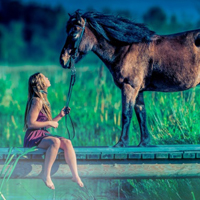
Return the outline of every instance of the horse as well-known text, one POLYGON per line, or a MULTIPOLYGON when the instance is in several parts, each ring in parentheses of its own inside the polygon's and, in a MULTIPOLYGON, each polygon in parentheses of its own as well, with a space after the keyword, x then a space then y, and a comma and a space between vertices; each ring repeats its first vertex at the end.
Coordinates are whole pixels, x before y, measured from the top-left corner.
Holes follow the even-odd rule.
POLYGON ((75 63, 90 51, 94 52, 105 64, 111 73, 115 84, 121 89, 122 105, 122 129, 120 139, 113 147, 127 147, 129 144, 129 128, 133 111, 134 108, 139 124, 141 137, 138 147, 145 147, 150 145, 150 135, 147 128, 145 105, 143 95, 144 91, 171 92, 183 91, 196 86, 200 83, 200 29, 167 35, 159 35, 148 29, 143 23, 136 23, 128 19, 118 16, 104 14, 97 12, 87 12, 81 15, 80 11, 77 11, 70 16, 66 27, 67 37, 63 48, 60 55, 60 62, 63 68, 70 68, 70 61, 73 57, 75 63), (77 40, 79 44, 77 47, 77 40))

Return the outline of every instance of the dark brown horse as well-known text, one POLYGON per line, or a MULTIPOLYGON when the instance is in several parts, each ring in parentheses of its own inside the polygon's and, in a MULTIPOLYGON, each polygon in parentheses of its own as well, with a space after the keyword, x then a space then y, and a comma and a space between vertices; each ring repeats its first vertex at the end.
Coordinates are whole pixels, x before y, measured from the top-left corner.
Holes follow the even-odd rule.
POLYGON ((128 145, 129 139, 128 132, 134 108, 139 123, 141 134, 141 140, 139 146, 146 146, 150 143, 150 138, 146 123, 146 114, 143 96, 143 91, 152 91, 169 92, 182 91, 194 87, 200 83, 200 29, 171 35, 158 35, 151 31, 142 24, 137 24, 123 18, 110 15, 106 15, 98 13, 88 12, 82 15, 77 12, 71 16, 67 24, 67 33, 68 35, 60 56, 60 62, 63 68, 69 68, 69 63, 70 57, 75 57, 75 62, 78 62, 88 51, 92 51, 103 61, 110 71, 113 77, 115 84, 121 89, 122 101, 122 130, 120 140, 115 146, 118 147, 124 147, 128 145), (79 39, 81 40, 80 45, 77 47, 76 44, 79 39), (76 56, 74 54, 77 49, 76 56))

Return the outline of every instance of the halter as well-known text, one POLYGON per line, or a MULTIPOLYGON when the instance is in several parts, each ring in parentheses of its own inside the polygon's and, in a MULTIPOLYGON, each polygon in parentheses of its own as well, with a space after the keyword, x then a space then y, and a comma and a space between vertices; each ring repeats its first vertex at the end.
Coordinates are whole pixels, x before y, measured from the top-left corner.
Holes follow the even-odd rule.
POLYGON ((78 51, 80 44, 82 40, 83 35, 85 28, 86 23, 86 19, 84 19, 84 24, 82 28, 81 26, 82 30, 80 37, 79 37, 77 41, 76 39, 76 41, 73 48, 74 52, 73 54, 69 54, 72 56, 69 58, 75 59, 78 55, 78 51))
MULTIPOLYGON (((65 113, 67 113, 70 100, 73 87, 75 83, 76 79, 76 74, 75 63, 75 59, 78 55, 78 51, 80 44, 82 40, 83 34, 85 29, 86 19, 84 19, 84 25, 83 25, 81 34, 77 41, 75 42, 74 46, 73 50, 74 48, 74 53, 72 54, 70 54, 70 64, 69 62, 70 67, 69 67, 71 70, 71 77, 70 84, 68 92, 66 104, 66 108, 64 110, 65 113)), ((73 136, 72 140, 75 136, 75 131, 73 123, 71 118, 69 114, 68 113, 73 129, 73 136)), ((68 133, 69 138, 70 140, 70 135, 69 130, 67 126, 67 115, 65 115, 65 120, 66 126, 68 133)))

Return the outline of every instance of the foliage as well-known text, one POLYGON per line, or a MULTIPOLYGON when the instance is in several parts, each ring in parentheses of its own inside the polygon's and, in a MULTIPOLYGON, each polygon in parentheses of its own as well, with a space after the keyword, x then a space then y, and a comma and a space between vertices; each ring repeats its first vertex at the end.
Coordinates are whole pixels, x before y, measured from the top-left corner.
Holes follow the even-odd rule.
POLYGON ((65 25, 67 20, 67 16, 65 12, 62 7, 51 8, 47 7, 42 7, 38 5, 32 4, 28 4, 26 5, 22 4, 18 1, 2 0, 0 11, 0 41, 1 47, 0 56, 1 62, 9 64, 17 64, 34 62, 35 63, 47 62, 50 63, 57 63, 60 51, 65 40, 65 25))
POLYGON ((199 24, 198 20, 197 22, 193 21, 192 23, 190 19, 186 17, 186 18, 179 21, 176 15, 169 16, 168 19, 165 12, 162 8, 158 7, 152 7, 144 13, 143 17, 143 21, 147 26, 158 34, 172 34, 174 33, 186 31, 194 29, 199 29, 199 24))
POLYGON ((166 19, 167 19, 166 15, 163 10, 159 7, 154 7, 150 8, 143 16, 143 19, 145 23, 151 26, 153 30, 162 30, 166 24, 166 19))
MULTIPOLYGON (((1 0, 0 5, 0 63, 2 63, 9 66, 25 64, 48 64, 50 65, 59 63, 59 55, 66 39, 65 28, 68 19, 67 10, 64 10, 61 6, 55 7, 42 6, 33 3, 29 4, 24 4, 19 1, 5 0, 1 0)), ((173 15, 168 18, 164 10, 159 7, 152 7, 143 14, 143 22, 152 30, 159 34, 167 34, 199 28, 199 20, 197 23, 186 18, 181 21, 178 21, 177 16, 173 15)), ((134 14, 127 10, 119 10, 115 11, 105 7, 101 12, 122 16, 132 20, 136 18, 134 14)), ((96 60, 94 54, 89 54, 87 59, 82 59, 85 64, 89 61, 89 62, 94 65, 96 60)), ((93 9, 88 8, 88 12, 93 9)))

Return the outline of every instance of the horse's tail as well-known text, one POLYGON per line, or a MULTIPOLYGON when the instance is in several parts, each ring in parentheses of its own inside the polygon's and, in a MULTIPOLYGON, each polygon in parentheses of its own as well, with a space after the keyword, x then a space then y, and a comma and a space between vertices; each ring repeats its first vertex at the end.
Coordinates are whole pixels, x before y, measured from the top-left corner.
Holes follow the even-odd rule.
POLYGON ((200 33, 196 36, 195 41, 195 45, 198 47, 200 47, 200 33))

